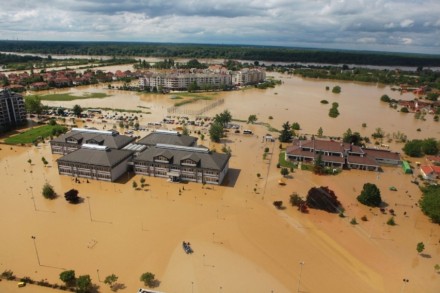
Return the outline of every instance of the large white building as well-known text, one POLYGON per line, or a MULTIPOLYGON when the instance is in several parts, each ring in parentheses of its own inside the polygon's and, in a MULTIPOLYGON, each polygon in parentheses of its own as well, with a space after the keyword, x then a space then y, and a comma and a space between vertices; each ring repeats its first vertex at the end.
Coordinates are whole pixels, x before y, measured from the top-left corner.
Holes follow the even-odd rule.
POLYGON ((142 88, 160 88, 171 90, 187 90, 191 84, 196 83, 199 87, 208 86, 216 88, 220 88, 223 86, 239 86, 258 83, 264 81, 266 77, 264 69, 250 69, 246 68, 239 71, 210 71, 210 70, 191 72, 183 72, 179 71, 173 72, 167 74, 163 73, 154 73, 150 72, 139 78, 139 86, 142 88))

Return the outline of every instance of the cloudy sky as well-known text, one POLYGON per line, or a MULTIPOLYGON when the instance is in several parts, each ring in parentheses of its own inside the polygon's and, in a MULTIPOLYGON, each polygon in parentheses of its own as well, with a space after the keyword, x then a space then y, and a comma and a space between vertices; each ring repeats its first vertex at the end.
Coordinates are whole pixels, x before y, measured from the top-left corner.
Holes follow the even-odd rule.
POLYGON ((274 45, 279 46, 410 52, 440 54, 440 0, 246 0, 57 0, 0 0, 0 39, 42 40, 121 41, 232 44, 274 45))

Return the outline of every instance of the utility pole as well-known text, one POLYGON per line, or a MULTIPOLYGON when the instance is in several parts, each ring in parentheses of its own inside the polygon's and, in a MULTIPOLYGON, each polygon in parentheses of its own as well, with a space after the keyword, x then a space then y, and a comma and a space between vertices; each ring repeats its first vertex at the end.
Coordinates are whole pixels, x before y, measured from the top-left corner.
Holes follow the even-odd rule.
POLYGON ((31 237, 33 240, 35 250, 39 266, 41 266, 40 260, 36 244, 36 238, 35 236, 31 236, 31 237))
POLYGON ((297 292, 299 293, 300 291, 300 286, 302 271, 303 265, 305 264, 304 261, 302 261, 298 264, 300 264, 300 270, 298 283, 297 292))

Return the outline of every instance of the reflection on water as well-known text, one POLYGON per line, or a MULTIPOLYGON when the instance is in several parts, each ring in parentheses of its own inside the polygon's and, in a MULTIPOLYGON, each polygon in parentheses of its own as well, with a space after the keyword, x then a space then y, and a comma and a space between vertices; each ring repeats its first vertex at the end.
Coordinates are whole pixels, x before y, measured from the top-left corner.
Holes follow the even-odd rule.
MULTIPOLYGON (((396 91, 392 91, 389 86, 380 85, 329 80, 318 80, 306 79, 294 76, 268 73, 282 80, 283 84, 272 89, 263 90, 251 89, 228 92, 222 92, 214 95, 216 99, 225 98, 225 103, 206 113, 206 115, 214 115, 225 109, 230 110, 234 118, 247 120, 249 115, 256 114, 259 121, 269 123, 280 130, 282 124, 287 121, 300 123, 303 133, 316 133, 321 126, 324 131, 324 135, 341 136, 348 128, 360 132, 362 136, 370 136, 379 127, 391 134, 398 131, 404 132, 410 138, 440 137, 440 128, 431 115, 426 116, 426 121, 416 120, 413 114, 403 114, 385 104, 379 100, 384 93, 395 99, 412 100, 415 96, 411 93, 400 94, 396 91), (336 118, 331 118, 327 115, 333 101, 339 103, 340 116, 336 118), (331 88, 336 85, 340 85, 342 89, 341 94, 334 94, 330 91, 326 91, 326 85, 331 88), (324 99, 330 103, 325 105, 319 102, 324 99), (367 128, 361 128, 363 123, 367 124, 367 128)), ((105 84, 47 91, 40 94, 68 92, 78 95, 88 92, 103 92, 112 96, 102 99, 91 99, 62 102, 43 102, 49 105, 71 107, 77 103, 84 107, 103 107, 133 109, 141 109, 137 106, 150 107, 152 120, 161 119, 167 115, 166 109, 174 104, 175 100, 170 99, 171 95, 153 94, 145 94, 107 89, 105 84)), ((197 105, 192 105, 188 107, 197 107, 197 105)))

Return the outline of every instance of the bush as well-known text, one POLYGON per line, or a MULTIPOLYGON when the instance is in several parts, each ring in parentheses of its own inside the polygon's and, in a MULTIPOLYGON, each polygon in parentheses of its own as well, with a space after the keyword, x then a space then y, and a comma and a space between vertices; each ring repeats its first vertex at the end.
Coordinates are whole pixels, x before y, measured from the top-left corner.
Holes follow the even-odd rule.
POLYGON ((334 86, 332 90, 332 93, 340 93, 341 91, 341 87, 339 86, 334 86))
POLYGON ((396 224, 394 218, 395 217, 391 217, 391 219, 390 217, 386 223, 388 224, 386 225, 395 226, 396 224))
POLYGON ((365 215, 361 217, 361 220, 364 221, 368 221, 368 219, 366 215, 365 215))
POLYGON ((273 204, 277 209, 282 209, 283 207, 283 202, 281 201, 274 201, 273 204))
POLYGON ((157 281, 156 282, 155 276, 154 274, 150 272, 145 272, 147 273, 143 273, 140 278, 140 281, 144 282, 144 285, 150 287, 154 287, 157 281))
POLYGON ((327 104, 330 103, 326 100, 321 100, 320 103, 323 104, 327 104))
POLYGON ((409 111, 407 107, 402 107, 400 111, 400 112, 405 113, 409 113, 409 111))
POLYGON ((382 102, 390 103, 391 102, 391 98, 387 95, 382 95, 380 99, 382 102))
POLYGON ((67 286, 71 286, 75 285, 76 278, 75 275, 75 271, 73 270, 66 270, 68 271, 63 271, 59 276, 60 280, 64 282, 67 286))
POLYGON ((42 194, 46 199, 54 199, 56 196, 56 194, 53 188, 49 183, 45 183, 43 187, 42 194))
POLYGON ((358 224, 356 218, 352 218, 350 222, 350 224, 354 225, 358 224))
POLYGON ((374 207, 378 207, 382 203, 380 191, 375 184, 370 183, 366 183, 363 185, 363 189, 361 193, 357 198, 358 201, 365 205, 374 207))

